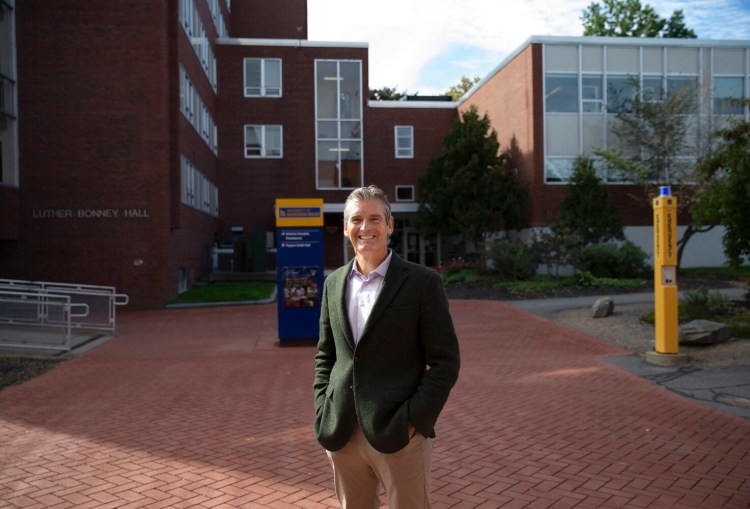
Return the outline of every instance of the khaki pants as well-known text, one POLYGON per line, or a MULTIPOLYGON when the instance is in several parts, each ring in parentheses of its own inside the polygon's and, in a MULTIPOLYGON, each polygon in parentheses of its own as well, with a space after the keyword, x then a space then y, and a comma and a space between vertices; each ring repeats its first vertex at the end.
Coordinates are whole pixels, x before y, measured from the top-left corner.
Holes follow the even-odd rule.
POLYGON ((390 509, 430 509, 430 481, 432 446, 431 440, 417 433, 405 448, 393 454, 383 454, 372 447, 365 438, 358 425, 350 440, 344 448, 335 452, 326 451, 333 468, 335 491, 343 509, 376 509, 380 507, 379 484, 385 489, 390 509))

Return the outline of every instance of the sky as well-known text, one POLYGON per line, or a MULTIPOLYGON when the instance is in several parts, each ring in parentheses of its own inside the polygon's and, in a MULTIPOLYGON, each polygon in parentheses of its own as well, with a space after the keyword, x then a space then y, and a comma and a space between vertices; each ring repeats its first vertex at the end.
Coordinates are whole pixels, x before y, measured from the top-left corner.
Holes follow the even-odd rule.
MULTIPOLYGON (((533 35, 582 36, 581 13, 593 0, 308 0, 308 39, 312 41, 365 42, 369 44, 369 88, 395 87, 399 91, 427 95, 442 94, 460 81, 462 76, 483 78, 533 35)), ((650 5, 662 18, 669 18, 675 10, 682 9, 687 27, 695 31, 700 39, 750 40, 750 0, 641 0, 642 5, 650 5)))

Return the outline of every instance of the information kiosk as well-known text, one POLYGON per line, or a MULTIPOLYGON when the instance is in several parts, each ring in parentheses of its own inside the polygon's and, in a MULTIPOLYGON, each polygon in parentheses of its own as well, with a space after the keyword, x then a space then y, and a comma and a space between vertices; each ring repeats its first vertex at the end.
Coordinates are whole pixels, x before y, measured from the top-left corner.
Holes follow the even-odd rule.
POLYGON ((275 210, 276 218, 278 329, 280 341, 295 339, 313 339, 319 336, 320 298, 324 280, 323 228, 324 224, 322 199, 276 199, 275 210))

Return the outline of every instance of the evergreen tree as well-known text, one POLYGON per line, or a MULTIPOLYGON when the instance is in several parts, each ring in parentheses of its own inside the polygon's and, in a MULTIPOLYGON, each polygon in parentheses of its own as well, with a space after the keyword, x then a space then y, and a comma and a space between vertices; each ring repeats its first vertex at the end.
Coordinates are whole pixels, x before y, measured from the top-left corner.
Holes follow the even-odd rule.
POLYGON ((593 160, 585 156, 579 156, 575 161, 573 167, 573 173, 565 195, 562 201, 560 214, 553 226, 553 230, 574 235, 583 244, 592 244, 607 241, 613 239, 624 239, 622 219, 615 207, 610 203, 607 188, 602 184, 596 173, 593 160))
POLYGON ((479 242, 485 233, 500 231, 512 227, 520 227, 522 212, 529 190, 507 171, 508 154, 500 152, 499 142, 486 114, 480 118, 476 108, 472 107, 456 119, 443 140, 443 149, 430 163, 427 171, 418 181, 419 206, 417 214, 417 223, 420 229, 426 233, 462 234, 465 240, 479 242))

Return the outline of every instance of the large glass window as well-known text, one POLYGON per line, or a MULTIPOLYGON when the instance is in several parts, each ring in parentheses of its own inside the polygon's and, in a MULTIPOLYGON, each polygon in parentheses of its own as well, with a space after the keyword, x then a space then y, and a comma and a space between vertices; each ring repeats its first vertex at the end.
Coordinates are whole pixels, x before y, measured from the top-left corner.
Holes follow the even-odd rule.
POLYGON ((607 77, 607 108, 609 113, 622 113, 632 111, 637 85, 635 77, 628 75, 615 75, 607 77))
POLYGON ((578 75, 552 74, 547 74, 545 81, 545 108, 547 113, 577 113, 579 97, 578 92, 578 75))
POLYGON ((321 60, 316 62, 316 127, 317 149, 317 188, 322 189, 341 189, 360 187, 363 180, 362 153, 362 92, 361 61, 341 61, 321 60))
POLYGON ((744 106, 737 100, 744 97, 744 79, 741 77, 714 77, 713 100, 714 114, 719 115, 742 115, 744 112, 744 106))
POLYGON ((244 60, 245 70, 244 74, 245 92, 245 97, 280 97, 282 94, 282 80, 281 59, 267 59, 247 58, 244 60))
POLYGON ((667 96, 671 98, 678 94, 685 94, 688 101, 685 113, 697 113, 698 109, 698 77, 683 77, 671 76, 667 78, 667 96))
POLYGON ((282 126, 278 125, 245 125, 245 158, 281 158, 283 155, 282 126))
POLYGON ((642 80, 642 97, 645 102, 660 102, 663 98, 663 93, 662 76, 644 76, 642 80))
POLYGON ((413 158, 413 126, 395 126, 395 158, 413 158))

